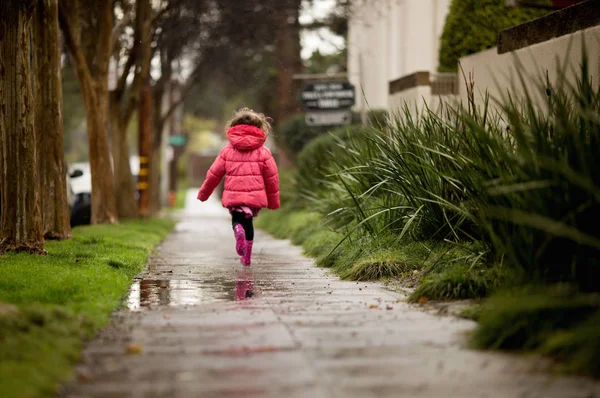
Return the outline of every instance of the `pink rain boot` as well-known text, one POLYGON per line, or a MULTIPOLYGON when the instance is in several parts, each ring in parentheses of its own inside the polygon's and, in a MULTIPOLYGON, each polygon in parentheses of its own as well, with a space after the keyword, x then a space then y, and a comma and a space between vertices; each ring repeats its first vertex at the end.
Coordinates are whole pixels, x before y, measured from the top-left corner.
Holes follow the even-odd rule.
POLYGON ((246 250, 245 254, 241 259, 242 264, 245 266, 250 266, 251 264, 251 259, 252 251, 253 241, 246 241, 246 250))
POLYGON ((236 250, 238 255, 242 257, 245 256, 246 252, 246 247, 245 232, 243 227, 241 224, 237 224, 234 229, 234 233, 236 241, 236 250))

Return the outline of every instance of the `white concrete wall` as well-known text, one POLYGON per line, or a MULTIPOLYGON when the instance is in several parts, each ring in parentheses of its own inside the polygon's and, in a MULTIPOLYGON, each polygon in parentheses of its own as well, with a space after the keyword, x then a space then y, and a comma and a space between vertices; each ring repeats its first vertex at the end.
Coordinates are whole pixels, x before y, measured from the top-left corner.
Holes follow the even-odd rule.
POLYGON ((400 92, 391 95, 389 101, 390 108, 391 113, 403 117, 405 108, 407 106, 413 119, 422 114, 426 109, 425 104, 427 104, 427 108, 441 116, 442 104, 454 106, 458 105, 458 96, 454 95, 431 95, 431 90, 429 86, 420 86, 400 92))
POLYGON ((429 101, 431 98, 430 91, 431 91, 429 86, 420 86, 412 88, 391 95, 389 99, 389 106, 390 110, 402 110, 406 104, 411 110, 415 109, 422 110, 425 101, 429 101))
MULTIPOLYGON (((523 87, 519 80, 519 70, 525 71, 525 87, 531 92, 535 92, 537 104, 541 106, 546 103, 535 87, 542 77, 545 82, 546 71, 550 80, 554 85, 558 80, 559 75, 556 62, 566 66, 566 81, 573 84, 579 71, 583 48, 582 37, 585 41, 589 60, 590 72, 593 77, 593 81, 596 85, 600 80, 600 25, 573 34, 560 37, 524 48, 511 53, 497 54, 497 49, 493 48, 473 55, 461 58, 460 62, 467 79, 471 75, 475 84, 475 100, 477 105, 481 105, 486 91, 492 99, 501 99, 509 88, 516 97, 522 97, 523 87)), ((461 100, 466 103, 467 93, 464 77, 459 73, 459 91, 461 100)))
POLYGON ((388 85, 390 81, 418 71, 428 71, 433 72, 437 70, 439 41, 451 0, 355 0, 349 23, 348 46, 348 58, 349 79, 357 90, 357 109, 366 106, 361 90, 364 90, 365 96, 370 108, 389 108, 388 85))

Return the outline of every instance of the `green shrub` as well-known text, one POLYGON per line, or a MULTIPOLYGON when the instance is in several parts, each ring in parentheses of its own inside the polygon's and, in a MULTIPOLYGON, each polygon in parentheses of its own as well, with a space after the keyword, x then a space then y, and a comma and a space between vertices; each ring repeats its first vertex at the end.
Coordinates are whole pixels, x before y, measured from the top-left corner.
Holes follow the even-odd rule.
POLYGON ((416 302, 422 297, 431 300, 466 299, 486 297, 498 289, 504 286, 509 278, 509 273, 501 268, 497 267, 471 269, 466 266, 451 266, 439 273, 433 274, 425 278, 414 292, 409 296, 409 301, 416 302))
POLYGON ((374 237, 391 234, 406 235, 418 240, 451 241, 459 243, 481 240, 487 249, 472 255, 480 261, 494 264, 502 259, 529 281, 548 283, 563 281, 575 282, 584 291, 600 291, 600 226, 595 220, 600 219, 600 114, 600 85, 593 86, 584 60, 577 86, 538 86, 539 94, 546 97, 549 106, 537 109, 528 98, 524 104, 507 100, 502 111, 508 131, 497 116, 486 112, 469 114, 465 110, 446 108, 443 118, 430 111, 414 118, 406 108, 403 115, 395 115, 380 132, 359 140, 354 137, 337 144, 341 149, 326 172, 331 177, 318 183, 326 189, 313 190, 316 209, 330 216, 328 224, 336 228, 349 225, 348 233, 362 231, 374 237))
POLYGON ((318 265, 330 267, 343 278, 363 280, 416 273, 424 277, 409 299, 451 299, 496 296, 473 314, 481 321, 473 339, 479 348, 524 349, 553 355, 562 360, 565 369, 600 376, 600 175, 600 84, 592 82, 584 55, 577 84, 560 83, 556 87, 541 81, 535 93, 527 93, 523 101, 504 99, 500 113, 490 113, 487 104, 479 110, 444 107, 441 114, 426 110, 416 118, 407 110, 386 119, 384 124, 354 134, 342 133, 320 137, 306 147, 299 158, 296 188, 305 198, 297 204, 301 212, 280 215, 286 225, 270 227, 304 246, 306 253, 316 257, 318 265), (533 96, 546 99, 546 106, 536 107, 533 96), (498 296, 498 291, 517 286, 514 290, 498 296))
POLYGON ((294 154, 299 153, 307 143, 313 139, 326 133, 332 127, 324 126, 307 126, 305 119, 305 114, 298 114, 282 122, 279 132, 287 149, 294 154))
MULTIPOLYGON (((486 189, 478 196, 480 211, 496 252, 505 256, 507 264, 524 271, 528 281, 547 283, 563 281, 574 282, 583 291, 600 292, 600 226, 596 220, 600 219, 600 93, 600 85, 592 82, 584 58, 578 84, 572 87, 539 87, 540 92, 546 95, 549 110, 538 110, 531 106, 519 107, 513 104, 505 105, 504 112, 510 127, 508 134, 515 149, 497 153, 498 163, 505 165, 495 170, 496 178, 488 182, 486 189)), ((479 167, 489 167, 479 163, 479 167)))
POLYGON ((544 15, 548 11, 523 7, 507 7, 504 0, 452 0, 443 30, 439 52, 439 72, 453 72, 458 70, 458 61, 461 57, 488 49, 496 46, 498 33, 502 30, 525 22, 544 15))
POLYGON ((344 143, 355 137, 360 140, 373 132, 372 128, 359 125, 349 125, 351 126, 342 127, 335 129, 314 139, 304 147, 304 148, 298 155, 296 162, 297 177, 296 178, 296 190, 299 197, 307 196, 314 197, 316 192, 324 187, 323 183, 327 180, 329 169, 335 159, 344 155, 344 143))
MULTIPOLYGON (((296 190, 309 199, 302 204, 325 217, 327 225, 342 235, 342 240, 366 236, 373 242, 386 239, 388 235, 435 242, 454 242, 461 245, 482 241, 482 247, 465 256, 475 265, 503 262, 527 281, 543 283, 574 282, 582 291, 600 291, 600 267, 600 232, 596 220, 600 219, 600 112, 600 87, 591 83, 587 63, 584 59, 578 83, 574 86, 563 85, 556 87, 540 84, 537 90, 547 101, 547 107, 537 109, 527 97, 524 104, 506 100, 501 115, 490 115, 486 108, 470 113, 461 108, 443 110, 442 116, 427 110, 417 118, 407 110, 386 120, 386 124, 377 129, 371 127, 343 130, 314 140, 299 156, 296 190)), ((466 286, 468 294, 487 294, 490 290, 475 279, 447 275, 431 286, 449 282, 466 286)), ((447 288, 454 295, 465 296, 464 291, 447 288)))
POLYGON ((283 169, 279 169, 280 192, 280 196, 281 206, 287 208, 294 205, 297 199, 296 188, 296 173, 294 169, 289 170, 283 169))
POLYGON ((382 127, 386 125, 387 121, 390 116, 388 110, 384 109, 371 109, 367 114, 367 125, 371 126, 377 129, 382 127))
POLYGON ((585 373, 595 377, 600 377, 600 309, 586 320, 569 329, 554 333, 547 339, 540 349, 541 353, 553 355, 563 361, 563 367, 567 372, 585 373))
POLYGON ((496 296, 483 305, 479 315, 479 324, 473 337, 473 345, 478 348, 489 348, 515 350, 531 350, 546 354, 551 354, 564 361, 564 370, 587 373, 596 377, 600 376, 600 297, 596 295, 587 295, 575 294, 576 290, 564 285, 557 285, 542 289, 538 287, 522 288, 496 296))
POLYGON ((307 255, 315 258, 318 266, 325 267, 331 267, 340 253, 340 251, 338 251, 331 253, 335 246, 339 243, 343 236, 323 227, 321 229, 308 237, 303 244, 305 253, 307 255))

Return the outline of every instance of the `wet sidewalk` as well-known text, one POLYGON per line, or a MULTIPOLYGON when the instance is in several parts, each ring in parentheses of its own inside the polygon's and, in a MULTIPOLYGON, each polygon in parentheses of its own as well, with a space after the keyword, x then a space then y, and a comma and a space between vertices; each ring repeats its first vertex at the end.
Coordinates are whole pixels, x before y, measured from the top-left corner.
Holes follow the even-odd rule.
POLYGON ((261 233, 256 235, 253 267, 243 270, 235 253, 233 236, 227 213, 215 202, 202 204, 193 200, 196 192, 190 192, 186 211, 176 229, 151 259, 148 269, 133 284, 125 308, 115 313, 112 325, 101 331, 95 340, 86 345, 82 363, 77 368, 77 381, 66 387, 63 397, 316 397, 462 397, 600 397, 600 386, 586 379, 558 377, 543 373, 542 361, 494 353, 470 351, 464 348, 464 335, 474 327, 473 322, 427 314, 403 302, 403 296, 383 289, 379 284, 341 281, 302 256, 301 249, 261 233))

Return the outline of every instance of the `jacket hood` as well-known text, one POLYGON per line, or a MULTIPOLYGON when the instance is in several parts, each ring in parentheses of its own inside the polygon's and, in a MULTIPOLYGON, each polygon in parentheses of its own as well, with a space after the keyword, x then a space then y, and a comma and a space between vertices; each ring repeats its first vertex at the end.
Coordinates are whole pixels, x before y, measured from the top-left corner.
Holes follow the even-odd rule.
POLYGON ((259 148, 266 142, 266 133, 257 127, 249 125, 241 124, 233 127, 228 130, 227 133, 228 138, 231 145, 238 150, 247 151, 259 148))

